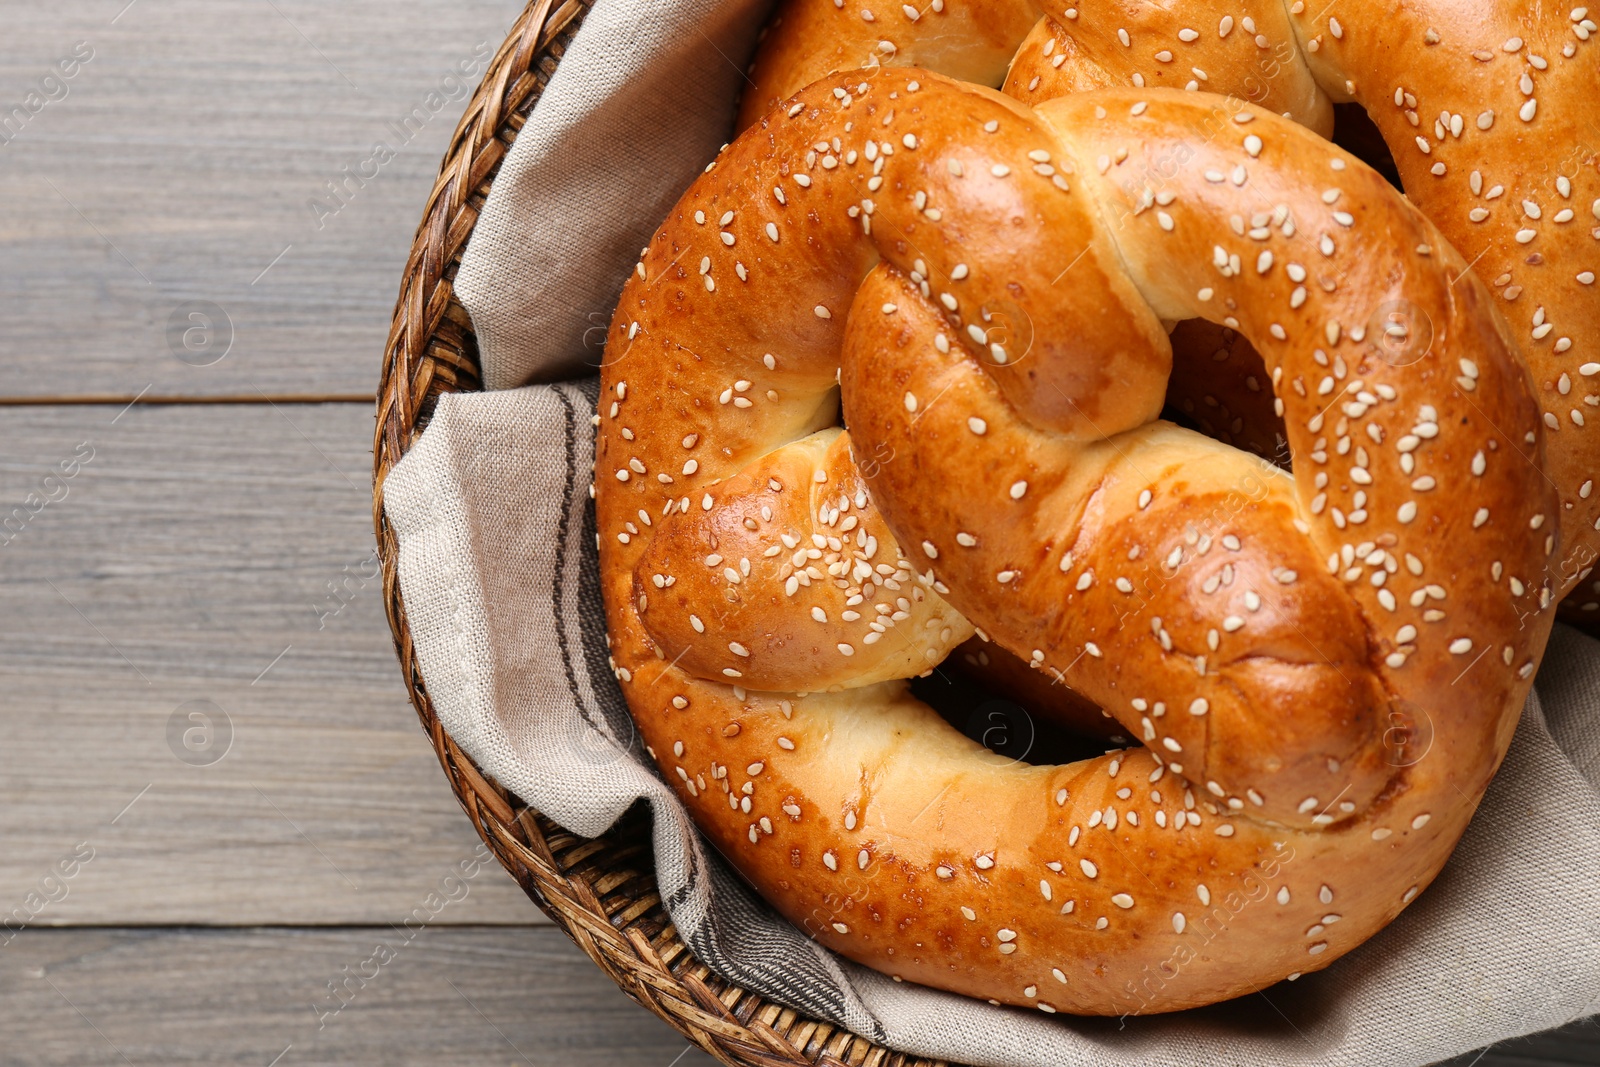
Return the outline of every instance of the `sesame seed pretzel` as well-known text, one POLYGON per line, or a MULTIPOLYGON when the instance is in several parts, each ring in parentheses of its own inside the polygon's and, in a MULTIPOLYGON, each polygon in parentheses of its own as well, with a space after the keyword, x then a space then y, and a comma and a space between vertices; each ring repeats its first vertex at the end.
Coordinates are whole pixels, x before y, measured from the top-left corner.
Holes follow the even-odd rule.
MULTIPOLYGON (((1560 490, 1564 552, 1550 563, 1554 598, 1573 592, 1561 611, 1566 620, 1600 626, 1600 583, 1585 582, 1600 551, 1600 431, 1588 424, 1600 421, 1600 189, 1600 60, 1593 37, 1600 29, 1587 6, 1534 8, 1515 0, 1422 0, 1400 10, 1285 0, 1240 0, 1223 4, 1074 0, 1073 6, 1044 11, 1022 38, 1009 36, 1038 7, 1021 0, 958 0, 874 11, 867 0, 787 0, 757 55, 740 121, 750 123, 769 105, 830 70, 881 64, 914 65, 980 81, 1008 40, 1020 45, 1004 79, 1004 92, 1032 104, 1077 91, 1114 85, 1202 90, 1247 100, 1331 136, 1334 102, 1364 107, 1391 151, 1406 193, 1487 281, 1533 376, 1550 441, 1544 473, 1560 490), (981 27, 980 70, 954 70, 968 27, 981 27)), ((1264 405, 1255 353, 1213 328, 1191 327, 1190 352, 1216 352, 1219 361, 1192 381, 1175 374, 1171 396, 1196 422, 1257 451, 1275 450, 1279 427, 1264 405)), ((1409 358, 1429 331, 1410 308, 1389 309, 1398 357, 1409 358)), ((1178 145, 1173 155, 1126 179, 1158 191, 1189 164, 1190 146, 1178 145)), ((1209 138, 1228 122, 1221 110, 1204 131, 1209 138)))
POLYGON ((1531 387, 1478 281, 1426 220, 1362 163, 1293 123, 1250 106, 1201 149, 1196 174, 1144 205, 1118 179, 1195 135, 1213 105, 1175 90, 1107 90, 1030 108, 991 90, 912 70, 825 77, 739 137, 691 187, 644 250, 611 322, 597 421, 596 518, 613 666, 647 747, 705 835, 774 907, 830 948, 893 976, 1004 1003, 1085 1014, 1170 1010, 1213 1002, 1327 965, 1390 921, 1438 873, 1505 752, 1551 623, 1536 580, 1557 545, 1554 490, 1526 473, 1514 443, 1543 438, 1531 387), (910 693, 904 680, 936 665, 975 629, 1093 698, 1146 745, 1059 767, 1011 762, 968 741, 910 693), (1292 474, 1158 419, 1171 356, 1164 320, 1217 319, 1254 343, 1271 369, 1297 461, 1292 474), (1434 342, 1415 363, 1392 365, 1360 327, 1368 307, 1398 298, 1428 309, 1434 342), (1234 233, 1232 218, 1262 217, 1262 241, 1234 233), (1331 516, 1366 512, 1359 543, 1331 516))

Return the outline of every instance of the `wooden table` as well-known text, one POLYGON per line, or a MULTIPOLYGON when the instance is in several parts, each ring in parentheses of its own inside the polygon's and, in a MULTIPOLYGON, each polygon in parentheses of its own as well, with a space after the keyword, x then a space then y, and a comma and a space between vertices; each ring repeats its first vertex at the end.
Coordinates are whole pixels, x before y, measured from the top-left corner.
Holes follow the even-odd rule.
MULTIPOLYGON (((43 6, 9 0, 0 42, 0 604, 0 916, 0 1060, 8 1064, 613 1064, 664 1067, 712 1062, 622 994, 490 863, 466 878, 478 841, 448 790, 402 689, 379 599, 369 513, 373 386, 394 292, 416 218, 465 97, 521 5, 514 0, 312 3, 301 0, 124 0, 43 6)), ((1477 1064, 1600 1063, 1597 1028, 1579 1026, 1488 1052, 1477 1064)))

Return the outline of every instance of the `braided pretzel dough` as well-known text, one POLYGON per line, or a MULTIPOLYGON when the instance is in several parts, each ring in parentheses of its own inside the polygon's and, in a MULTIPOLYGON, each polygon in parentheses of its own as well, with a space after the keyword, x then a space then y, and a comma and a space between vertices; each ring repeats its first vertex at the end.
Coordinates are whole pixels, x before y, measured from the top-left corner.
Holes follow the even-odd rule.
POLYGON ((1505 751, 1550 626, 1535 579, 1556 547, 1554 491, 1526 474, 1514 444, 1542 433, 1526 374, 1497 326, 1486 290, 1426 221, 1365 166, 1296 125, 1252 107, 1200 149, 1193 175, 1141 210, 1120 179, 1195 136, 1211 105, 1172 90, 1085 93, 1030 109, 989 89, 888 68, 824 79, 735 141, 689 190, 644 251, 611 323, 598 420, 596 514, 613 664, 646 744, 708 838, 776 908, 835 951, 905 979, 1007 1003, 1082 1014, 1172 1010, 1237 995, 1335 960, 1392 919, 1441 868, 1505 751), (1066 766, 1031 766, 1002 759, 960 736, 898 680, 930 669, 976 625, 1009 650, 1064 675, 1149 745, 1066 766), (1275 377, 1297 463, 1293 476, 1209 438, 1157 421, 1171 354, 1162 320, 1214 316, 1258 346, 1275 377), (1418 362, 1393 367, 1352 329, 1380 302, 1403 297, 1428 310, 1436 339, 1418 362), (1271 227, 1260 242, 1234 232, 1234 215, 1271 227), (1397 724, 1430 745, 1395 748, 1397 724))
MULTIPOLYGON (((1600 548, 1600 429, 1600 328, 1600 125, 1595 122, 1600 79, 1596 21, 1587 7, 1542 9, 1511 0, 1422 0, 1401 9, 1263 0, 1169 4, 1074 1, 1074 6, 1045 11, 1022 39, 1003 91, 1031 104, 1085 89, 1126 85, 1204 90, 1251 101, 1329 136, 1334 101, 1363 106, 1393 153, 1406 193, 1488 282, 1534 377, 1550 442, 1544 472, 1560 490, 1564 553, 1549 564, 1556 598, 1588 576, 1600 548)), ((752 122, 767 106, 830 70, 889 62, 951 72, 963 53, 954 39, 970 25, 985 27, 984 64, 1033 7, 1022 0, 960 0, 874 13, 858 0, 788 0, 756 58, 741 122, 752 122)), ((1248 448, 1265 447, 1276 427, 1242 390, 1230 393, 1241 412, 1213 415, 1254 429, 1232 431, 1248 448)), ((1129 181, 1161 190, 1175 170, 1194 170, 1185 145, 1129 181)), ((1586 584, 1565 608, 1564 617, 1593 624, 1600 618, 1600 592, 1586 584)), ((1222 392, 1179 379, 1172 395, 1191 398, 1222 392)), ((1400 309, 1400 325, 1426 331, 1411 309, 1400 309)), ((1213 331, 1204 331, 1196 351, 1218 348, 1213 331)), ((1210 137, 1228 120, 1221 110, 1205 129, 1210 137)))

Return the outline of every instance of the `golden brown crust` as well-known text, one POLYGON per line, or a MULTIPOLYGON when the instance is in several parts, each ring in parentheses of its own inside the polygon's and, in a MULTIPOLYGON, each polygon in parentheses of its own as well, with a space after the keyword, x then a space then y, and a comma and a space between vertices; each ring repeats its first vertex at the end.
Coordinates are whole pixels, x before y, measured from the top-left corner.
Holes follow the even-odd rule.
MULTIPOLYGON (((1202 135, 1214 137, 1244 100, 1286 115, 1325 135, 1332 131, 1331 103, 1355 102, 1366 110, 1391 150, 1406 192, 1488 284, 1534 379, 1551 446, 1543 472, 1560 489, 1564 551, 1549 567, 1560 597, 1600 555, 1600 495, 1593 483, 1600 459, 1600 257, 1600 130, 1592 119, 1600 90, 1595 13, 1583 6, 1535 8, 1509 0, 1469 4, 1456 0, 1424 0, 1397 11, 1381 5, 1351 7, 1250 0, 1216 6, 1080 2, 1050 10, 1022 37, 1004 91, 1030 104, 1104 85, 1168 87, 1222 94, 1232 98, 1208 117, 1202 135)), ((942 20, 928 17, 900 29, 903 50, 934 70, 954 52, 946 39, 937 50, 918 41, 941 32, 942 20)), ((1139 178, 1160 190, 1174 172, 1192 173, 1193 145, 1181 141, 1139 178)), ((1401 307, 1391 317, 1412 331, 1405 346, 1412 349, 1436 327, 1401 307)), ((782 71, 784 42, 773 41, 758 55, 758 70, 782 71)), ((1594 594, 1585 592, 1562 617, 1581 624, 1594 618, 1594 594)), ((788 0, 781 17, 798 20, 828 0, 788 0)), ((767 96, 781 96, 804 83, 769 84, 767 96)), ((1174 396, 1194 402, 1200 395, 1175 380, 1174 396)), ((830 21, 807 32, 839 34, 846 24, 830 21)), ((1249 433, 1259 441, 1275 435, 1265 422, 1249 433)), ((966 10, 953 0, 944 17, 962 19, 966 10)))
POLYGON ((735 129, 742 131, 802 87, 833 71, 857 71, 868 78, 884 67, 914 67, 936 70, 955 79, 993 87, 1001 85, 1018 43, 1040 17, 1031 0, 934 0, 912 4, 890 3, 883 6, 820 0, 784 6, 766 28, 750 70, 735 129))
POLYGON ((1165 403, 1169 415, 1211 437, 1281 465, 1288 461, 1288 445, 1281 417, 1276 413, 1271 385, 1261 356, 1239 332, 1201 319, 1191 319, 1178 323, 1169 336, 1175 355, 1165 403))
POLYGON ((703 831, 774 906, 841 954, 912 981, 1052 1012, 1165 1011, 1219 1000, 1328 964, 1392 919, 1442 866, 1505 750, 1549 627, 1538 575, 1556 546, 1553 491, 1522 473, 1516 449, 1543 445, 1535 404, 1479 280, 1382 178, 1301 128, 1252 108, 1205 146, 1196 170, 1164 195, 1122 182, 1203 126, 1209 106, 1178 91, 1086 93, 1031 110, 993 92, 923 72, 825 78, 739 138, 686 193, 627 282, 607 343, 596 460, 597 519, 614 667, 647 745, 703 831), (882 672, 911 673, 965 639, 968 618, 1008 650, 1064 675, 1152 745, 1065 766, 1026 766, 979 749, 882 672), (1158 420, 1170 354, 1162 321, 1211 315, 1255 343, 1275 378, 1297 464, 1293 475, 1158 420), (1391 364, 1361 328, 1367 308, 1403 297, 1435 322, 1434 344, 1415 363, 1391 364), (1388 745, 1395 718, 1430 716, 1433 746, 1420 762, 1388 745), (754 688, 795 679, 797 649, 810 694, 754 688), (838 377, 849 431, 833 430, 838 377), (789 587, 802 563, 823 576, 789 587))

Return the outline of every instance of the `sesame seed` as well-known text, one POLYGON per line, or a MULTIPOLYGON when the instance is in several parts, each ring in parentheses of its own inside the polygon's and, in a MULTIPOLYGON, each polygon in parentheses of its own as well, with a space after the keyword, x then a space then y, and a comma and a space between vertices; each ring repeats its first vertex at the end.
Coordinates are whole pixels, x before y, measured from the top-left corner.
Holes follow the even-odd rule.
POLYGON ((1012 485, 1009 491, 1010 497, 1014 500, 1021 499, 1027 491, 1028 483, 1024 480, 1019 480, 1012 485))

